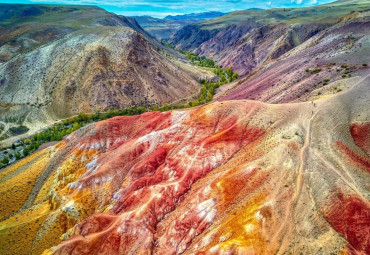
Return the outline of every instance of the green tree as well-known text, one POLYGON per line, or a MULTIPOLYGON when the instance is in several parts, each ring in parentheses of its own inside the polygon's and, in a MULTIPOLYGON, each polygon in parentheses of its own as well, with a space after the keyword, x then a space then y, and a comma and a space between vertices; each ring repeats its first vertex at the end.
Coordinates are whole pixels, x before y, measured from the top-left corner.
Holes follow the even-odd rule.
POLYGON ((213 97, 213 95, 209 92, 208 92, 206 100, 208 102, 212 101, 213 97))
POLYGON ((29 147, 25 147, 23 150, 23 155, 24 157, 28 156, 30 152, 28 148, 29 147))
POLYGON ((87 114, 83 113, 79 113, 77 116, 76 121, 81 122, 85 122, 89 121, 90 118, 87 114))
POLYGON ((7 165, 9 162, 9 158, 5 156, 1 161, 1 163, 4 163, 2 164, 7 165))
POLYGON ((81 128, 80 124, 77 122, 76 121, 73 125, 73 129, 72 127, 73 131, 80 129, 78 128, 81 128))
POLYGON ((232 81, 236 80, 239 76, 237 73, 234 73, 232 76, 232 81))
POLYGON ((167 104, 165 103, 164 103, 161 108, 160 110, 163 111, 168 111, 169 109, 167 104))
POLYGON ((21 158, 21 154, 18 152, 15 153, 16 160, 19 160, 21 158))

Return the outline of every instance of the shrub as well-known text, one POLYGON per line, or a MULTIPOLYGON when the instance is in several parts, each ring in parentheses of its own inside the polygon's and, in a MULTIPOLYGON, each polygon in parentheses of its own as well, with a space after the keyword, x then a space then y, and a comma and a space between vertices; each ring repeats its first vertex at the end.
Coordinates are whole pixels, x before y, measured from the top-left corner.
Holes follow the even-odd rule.
POLYGON ((237 78, 238 80, 239 75, 236 73, 235 72, 232 76, 232 81, 236 80, 237 78))
POLYGON ((317 68, 317 69, 311 71, 310 73, 313 74, 319 73, 322 69, 321 68, 317 68))
POLYGON ((73 126, 73 129, 74 131, 79 129, 80 128, 81 128, 80 124, 77 122, 75 122, 73 126))
POLYGON ((15 153, 16 160, 19 160, 21 158, 21 154, 18 152, 15 153))
POLYGON ((1 161, 2 164, 7 165, 9 162, 9 158, 8 157, 4 157, 1 161))
POLYGON ((12 127, 9 129, 13 134, 18 135, 25 133, 29 130, 28 127, 24 126, 19 126, 17 127, 12 127))
POLYGON ((161 40, 161 43, 166 46, 173 49, 175 47, 171 44, 166 42, 167 41, 161 40))
POLYGON ((25 157, 29 155, 29 153, 30 153, 28 148, 27 147, 23 149, 23 156, 25 157))
POLYGON ((208 92, 206 100, 208 102, 212 101, 213 97, 213 95, 209 92, 208 92))

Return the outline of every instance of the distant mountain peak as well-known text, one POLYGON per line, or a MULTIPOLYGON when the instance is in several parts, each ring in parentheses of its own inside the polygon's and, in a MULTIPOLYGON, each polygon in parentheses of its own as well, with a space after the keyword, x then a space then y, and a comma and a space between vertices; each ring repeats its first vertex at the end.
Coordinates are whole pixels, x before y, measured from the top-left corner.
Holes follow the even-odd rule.
POLYGON ((219 12, 213 11, 209 11, 211 12, 194 13, 179 15, 173 15, 175 16, 169 15, 164 18, 164 20, 187 20, 191 19, 198 20, 202 20, 206 19, 213 18, 225 15, 226 13, 219 12))

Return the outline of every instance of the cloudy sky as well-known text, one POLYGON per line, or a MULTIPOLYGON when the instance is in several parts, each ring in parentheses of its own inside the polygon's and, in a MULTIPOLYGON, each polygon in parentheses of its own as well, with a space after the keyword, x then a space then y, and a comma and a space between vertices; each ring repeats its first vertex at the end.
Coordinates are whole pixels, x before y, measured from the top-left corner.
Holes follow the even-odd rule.
POLYGON ((109 11, 128 16, 141 15, 147 15, 155 17, 163 17, 169 15, 173 15, 211 11, 215 11, 228 12, 252 8, 261 8, 292 7, 296 7, 311 6, 331 2, 334 0, 62 0, 58 1, 48 0, 0 0, 0 3, 36 3, 59 4, 70 4, 97 5, 109 11))

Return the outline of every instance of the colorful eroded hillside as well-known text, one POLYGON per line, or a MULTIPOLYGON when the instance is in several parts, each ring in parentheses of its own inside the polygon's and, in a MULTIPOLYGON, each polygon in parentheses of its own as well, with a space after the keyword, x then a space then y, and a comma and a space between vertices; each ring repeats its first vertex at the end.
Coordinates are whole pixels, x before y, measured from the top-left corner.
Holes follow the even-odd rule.
POLYGON ((271 105, 253 101, 225 101, 185 110, 145 113, 139 116, 117 117, 89 125, 71 134, 58 144, 41 151, 0 172, 0 254, 243 254, 295 254, 299 251, 304 254, 370 254, 369 155, 369 93, 370 80, 367 76, 346 92, 312 102, 293 104, 271 105))

